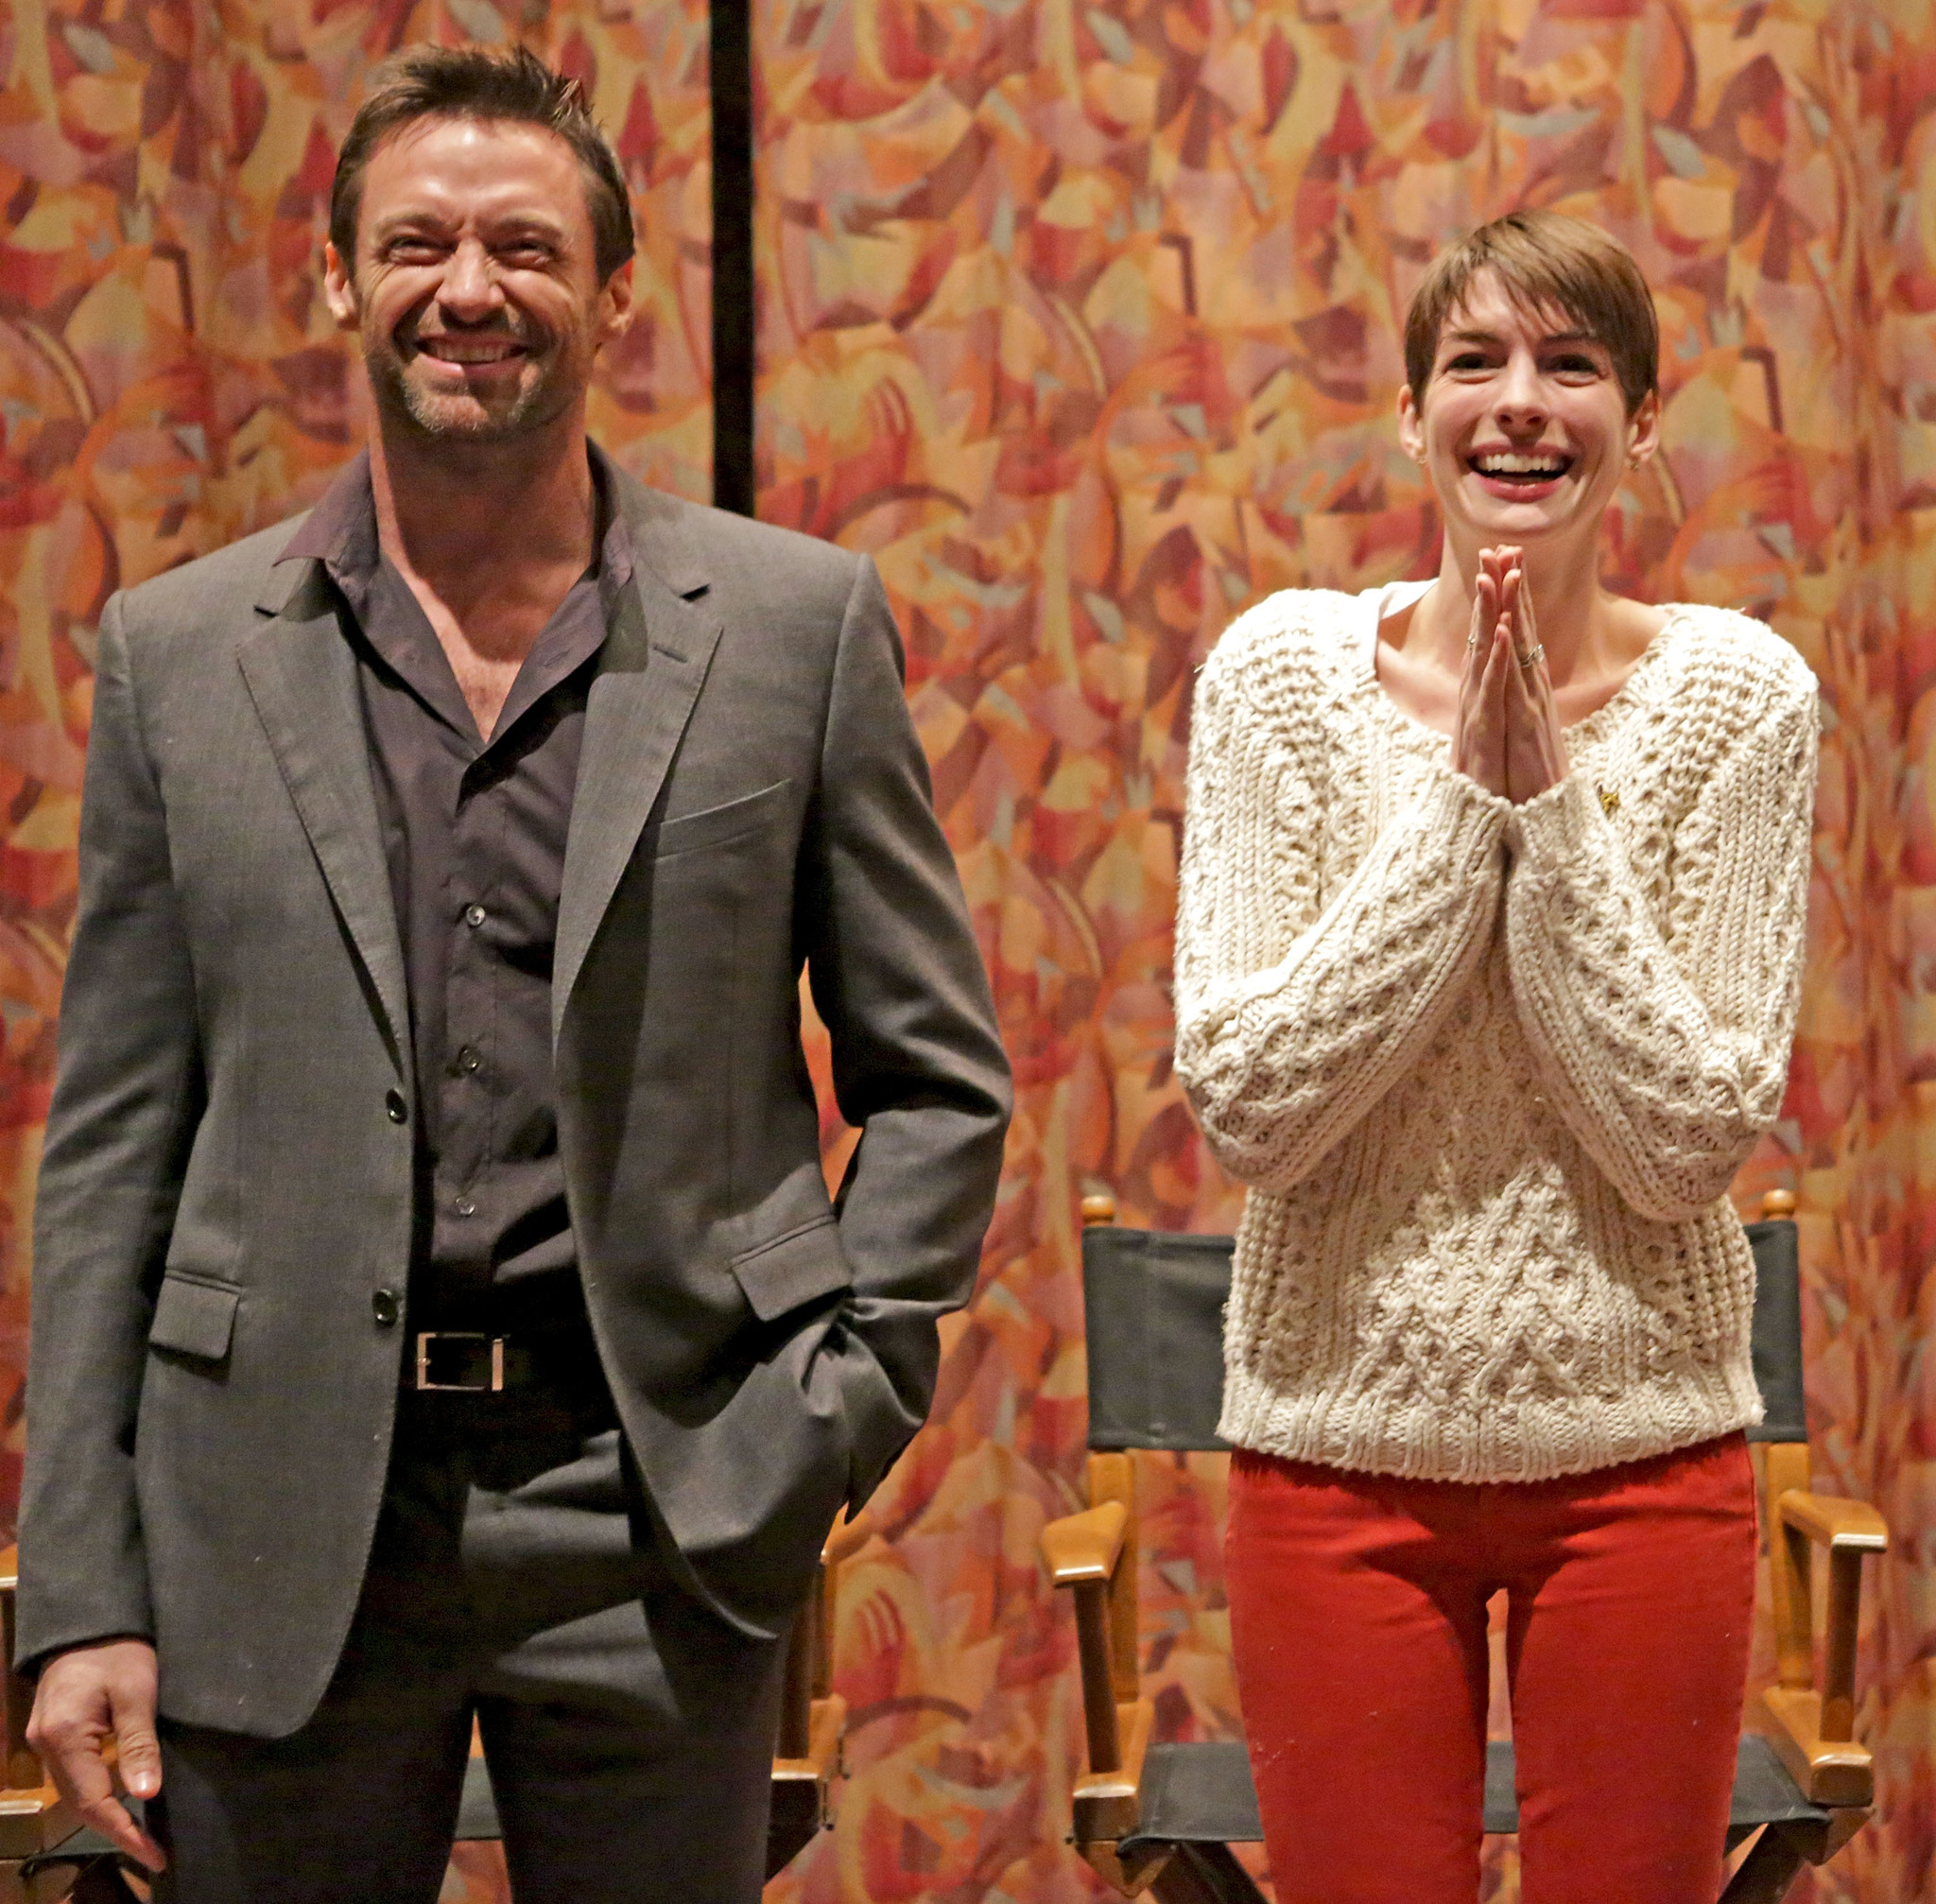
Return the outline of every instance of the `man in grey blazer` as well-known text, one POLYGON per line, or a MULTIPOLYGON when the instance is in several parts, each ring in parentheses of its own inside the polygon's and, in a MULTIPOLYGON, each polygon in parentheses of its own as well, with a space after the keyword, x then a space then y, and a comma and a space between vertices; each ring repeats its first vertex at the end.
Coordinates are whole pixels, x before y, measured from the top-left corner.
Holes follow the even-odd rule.
POLYGON ((630 318, 632 233, 622 179, 574 87, 529 58, 419 49, 382 76, 339 160, 325 288, 370 367, 378 429, 315 511, 114 598, 103 617, 82 825, 81 891, 38 1206, 18 1648, 39 1681, 33 1734, 69 1794, 192 1904, 433 1899, 446 1855, 474 1715, 485 1740, 518 1898, 746 1903, 758 1895, 781 1646, 836 1509, 864 1499, 925 1414, 937 1368, 937 1316, 967 1299, 994 1192, 1010 1092, 984 978, 903 699, 898 643, 873 565, 832 546, 645 492, 587 444, 583 406, 594 357, 630 318), (803 967, 830 1032, 838 1100, 863 1135, 838 1196, 825 1193, 797 1002, 803 967), (112 1799, 100 1748, 111 1738, 151 1833, 112 1799))

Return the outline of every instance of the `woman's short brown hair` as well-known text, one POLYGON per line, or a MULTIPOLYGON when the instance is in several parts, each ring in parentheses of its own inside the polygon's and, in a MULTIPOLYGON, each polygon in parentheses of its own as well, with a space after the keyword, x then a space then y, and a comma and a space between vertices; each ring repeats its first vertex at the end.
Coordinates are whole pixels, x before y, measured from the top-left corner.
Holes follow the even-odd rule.
POLYGON ((1413 403, 1422 407, 1445 321, 1465 303, 1475 279, 1487 269, 1495 273, 1506 296, 1526 312, 1561 312, 1608 350, 1631 416, 1658 386, 1659 329, 1651 294, 1634 258, 1615 237, 1582 219, 1547 210, 1514 212, 1475 230, 1434 259, 1410 298, 1405 326, 1406 367, 1413 403))
POLYGON ((579 81, 554 71, 522 45, 507 53, 467 46, 419 45, 394 55, 373 76, 372 89, 356 114, 341 148, 332 184, 329 238, 353 276, 363 175, 376 147, 390 135, 422 118, 445 117, 536 125, 556 134, 571 148, 579 165, 595 240, 595 267, 601 285, 635 253, 635 234, 627 187, 619 165, 592 115, 579 81))

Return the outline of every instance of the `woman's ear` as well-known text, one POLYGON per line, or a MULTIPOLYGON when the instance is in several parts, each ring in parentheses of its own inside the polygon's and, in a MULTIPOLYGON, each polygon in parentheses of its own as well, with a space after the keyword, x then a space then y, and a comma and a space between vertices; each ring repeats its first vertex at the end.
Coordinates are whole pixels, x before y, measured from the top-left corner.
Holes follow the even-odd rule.
POLYGON ((1426 458, 1425 437, 1421 419, 1409 385, 1401 386, 1397 400, 1397 419, 1401 445, 1407 455, 1422 465, 1426 458))
POLYGON ((1630 467, 1637 469, 1653 456, 1659 445, 1661 406, 1657 390, 1649 390, 1630 420, 1628 427, 1629 441, 1628 459, 1630 467))

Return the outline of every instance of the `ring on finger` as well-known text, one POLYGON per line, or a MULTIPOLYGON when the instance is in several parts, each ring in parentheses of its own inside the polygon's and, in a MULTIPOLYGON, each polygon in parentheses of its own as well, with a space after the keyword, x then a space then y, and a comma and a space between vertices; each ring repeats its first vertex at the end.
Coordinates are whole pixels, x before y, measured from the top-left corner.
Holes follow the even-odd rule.
POLYGON ((1544 658, 1544 643, 1536 643, 1533 647, 1519 657, 1519 666, 1529 671, 1536 667, 1544 658))

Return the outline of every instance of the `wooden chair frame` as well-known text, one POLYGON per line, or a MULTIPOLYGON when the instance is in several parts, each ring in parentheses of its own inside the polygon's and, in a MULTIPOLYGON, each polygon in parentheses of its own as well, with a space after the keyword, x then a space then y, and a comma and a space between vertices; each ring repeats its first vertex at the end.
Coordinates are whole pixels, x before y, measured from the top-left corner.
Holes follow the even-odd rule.
POLYGON ((833 1690, 831 1680, 839 1568, 872 1538, 874 1529, 865 1513, 849 1521, 843 1512, 825 1541, 808 1598, 794 1625, 786 1663, 780 1723, 773 1767, 768 1863, 769 1878, 784 1868, 819 1831, 832 1826, 832 1780, 844 1773, 842 1740, 847 1715, 846 1701, 833 1690))
MULTIPOLYGON (((1756 1704, 1756 1717, 1802 1796, 1827 1818, 1765 1826, 1722 1895, 1721 1904, 1777 1904, 1802 1865, 1825 1863, 1871 1815, 1874 1788, 1872 1756, 1855 1737, 1855 1668, 1863 1558, 1887 1550, 1889 1530, 1868 1503, 1811 1492, 1807 1443, 1780 1440, 1756 1445, 1762 1528, 1767 1535, 1778 1678, 1756 1704), (1810 1555, 1820 1546, 1829 1558, 1822 1670, 1817 1678, 1810 1555)), ((1074 1598, 1089 1769, 1073 1785, 1073 1842, 1080 1857, 1123 1897, 1150 1892, 1164 1904, 1224 1904, 1259 1895, 1233 1857, 1206 1858, 1201 1846, 1168 1847, 1134 1839, 1142 1811, 1143 1773, 1155 1714, 1140 1685, 1134 1455, 1125 1452, 1091 1452, 1087 1466, 1088 1510, 1049 1523, 1040 1544, 1053 1584, 1074 1598)), ((1082 1225, 1115 1222, 1115 1199, 1098 1194, 1081 1200, 1082 1225)), ((1772 1190, 1762 1200, 1765 1220, 1792 1219, 1793 1193, 1772 1190)))

